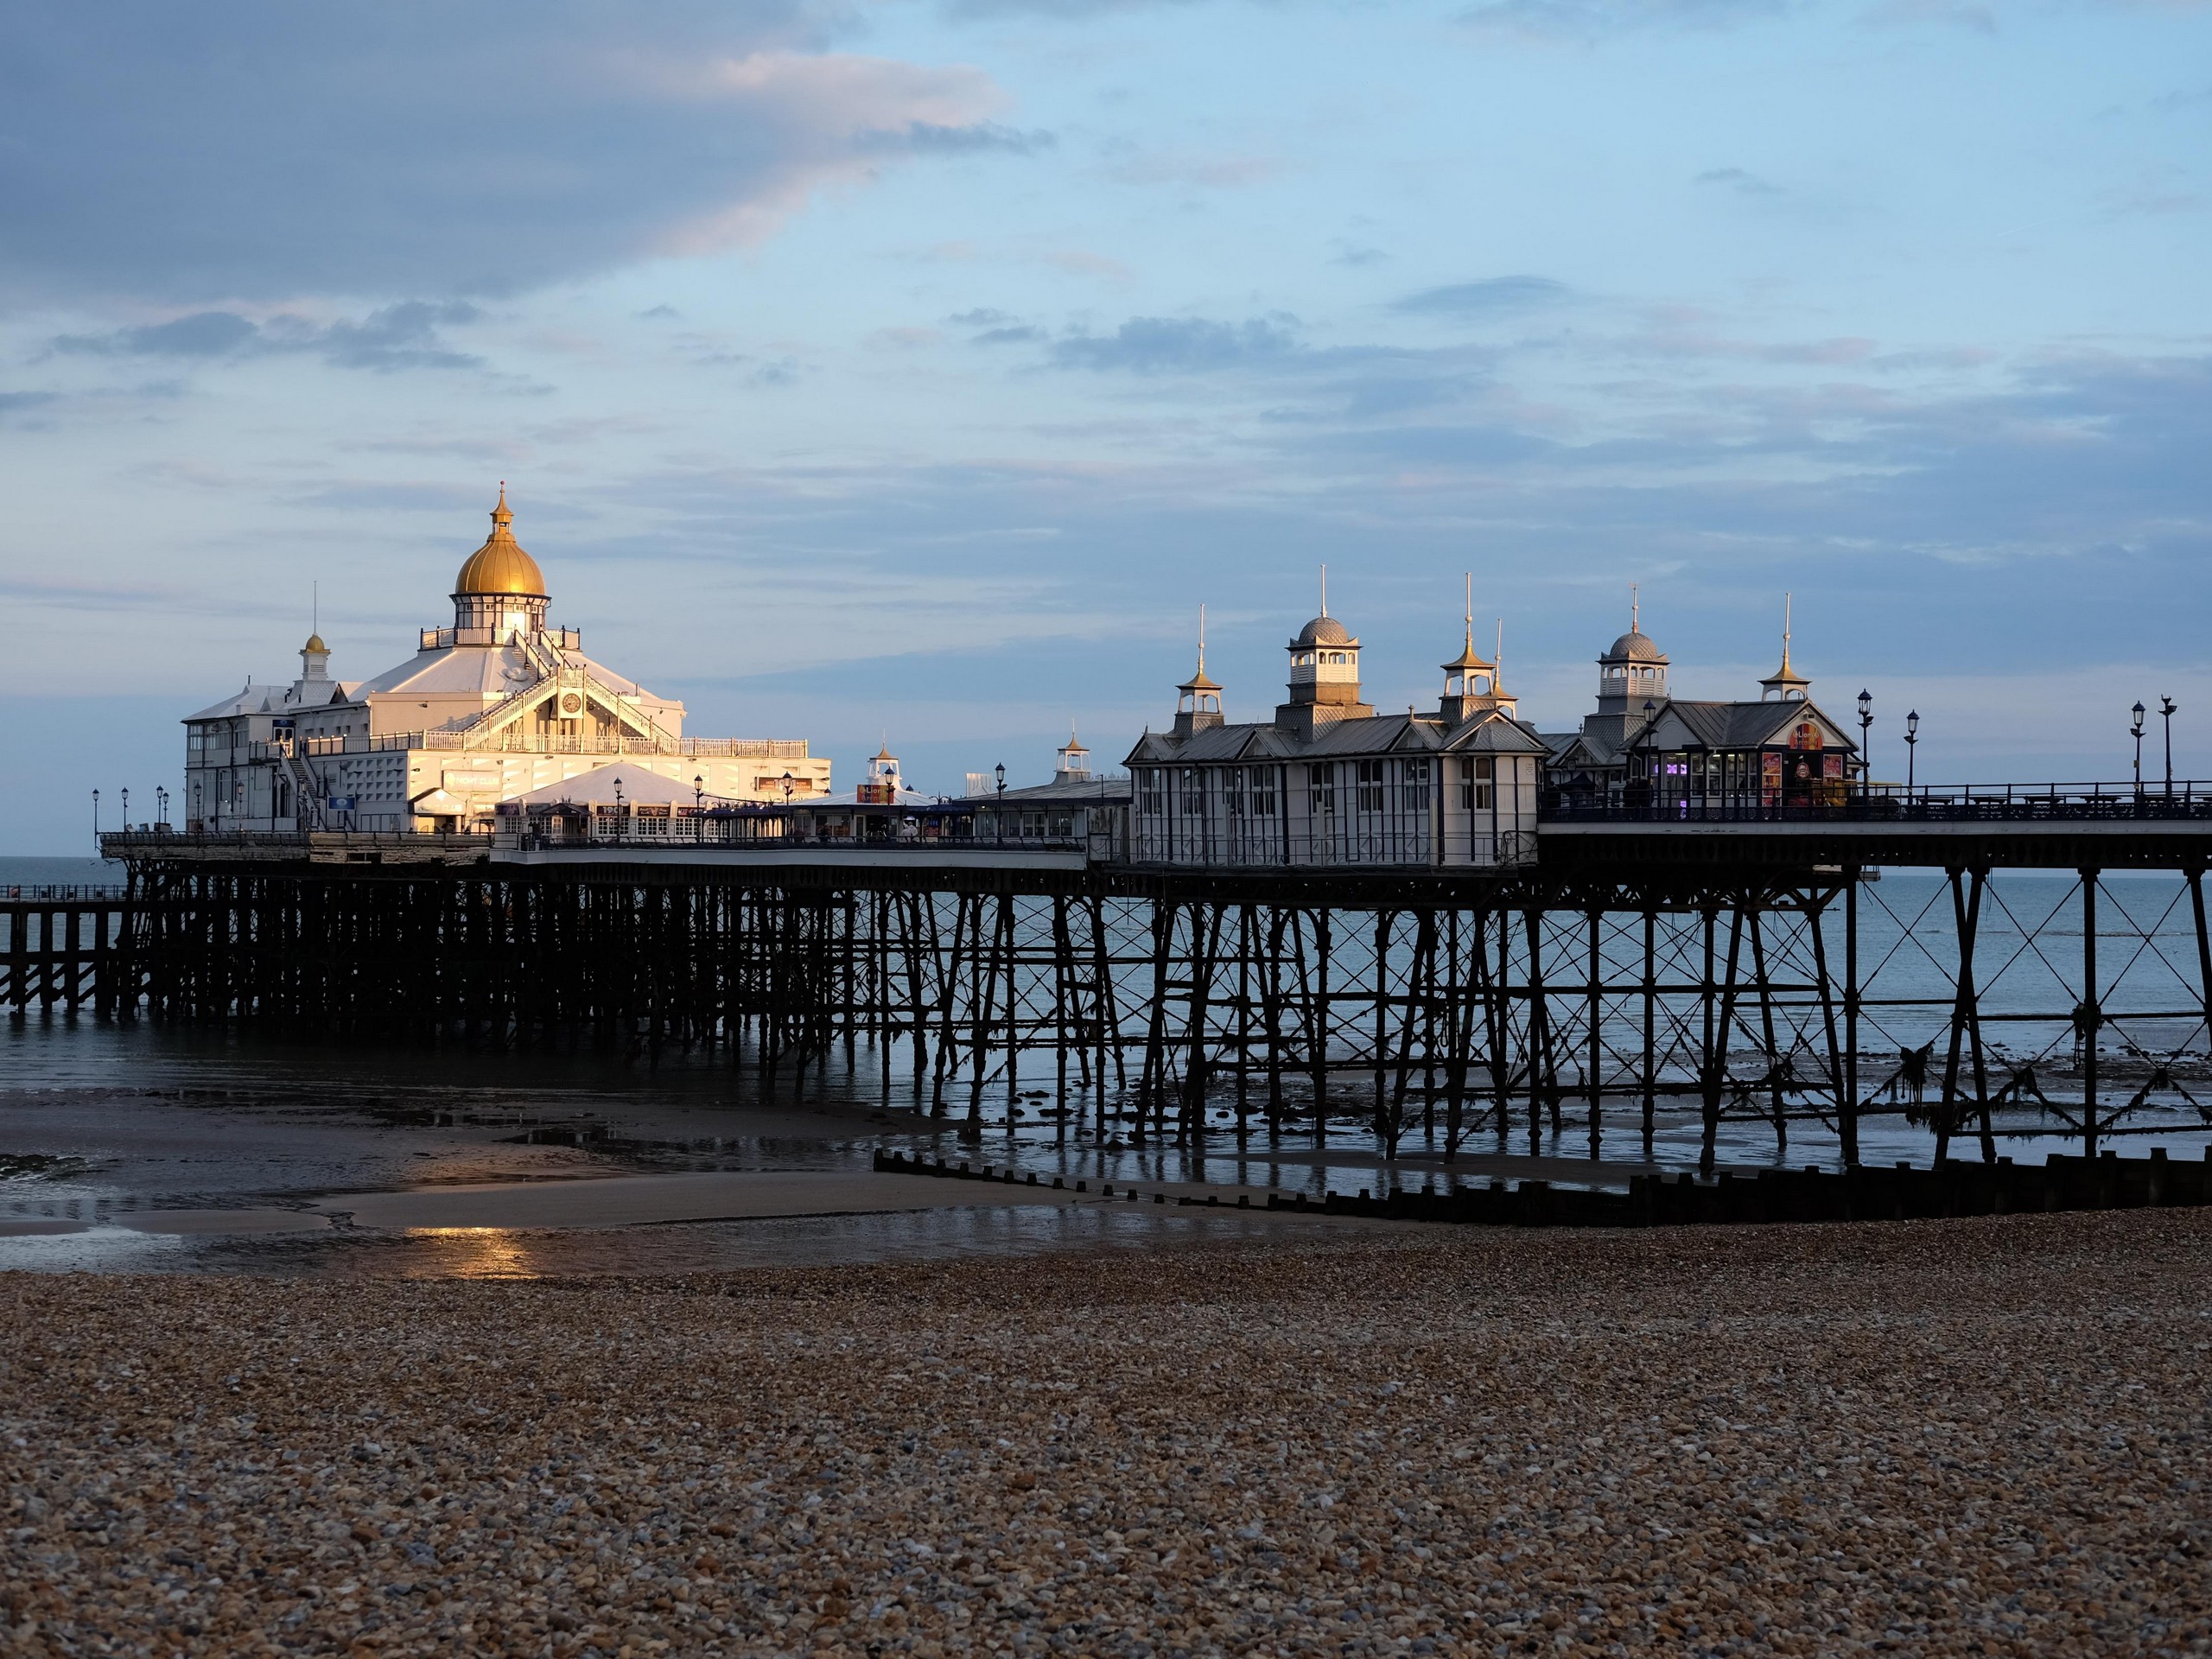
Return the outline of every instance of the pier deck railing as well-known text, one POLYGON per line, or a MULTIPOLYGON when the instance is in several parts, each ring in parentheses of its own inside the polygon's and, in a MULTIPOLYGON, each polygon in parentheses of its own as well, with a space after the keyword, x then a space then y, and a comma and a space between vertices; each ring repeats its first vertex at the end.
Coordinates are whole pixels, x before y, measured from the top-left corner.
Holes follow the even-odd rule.
POLYGON ((2135 786, 2131 782, 2055 783, 2039 785, 1872 785, 1831 802, 1768 803, 1755 799, 1702 797, 1662 800, 1582 801, 1568 797, 1541 805, 1538 817, 1545 823, 1828 823, 2164 822, 2212 819, 2212 784, 2195 779, 2135 786))

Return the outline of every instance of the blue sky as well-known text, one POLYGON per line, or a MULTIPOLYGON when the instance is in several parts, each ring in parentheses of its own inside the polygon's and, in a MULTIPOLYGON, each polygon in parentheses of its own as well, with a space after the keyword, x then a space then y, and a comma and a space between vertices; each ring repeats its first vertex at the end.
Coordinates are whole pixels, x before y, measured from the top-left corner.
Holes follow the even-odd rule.
POLYGON ((17 4, 0 23, 0 582, 10 614, 0 851, 73 851, 86 793, 175 780, 180 715, 243 682, 291 674, 315 582, 338 674, 375 673, 434 621, 502 477, 563 619, 599 657, 688 702, 701 734, 808 736, 852 775, 883 734, 928 787, 996 764, 1039 777, 1071 722, 1103 754, 1169 715, 1204 602, 1232 719, 1271 709, 1323 562, 1382 708, 1433 699, 1471 569, 1484 632, 1504 618, 1507 681, 1547 729, 1580 717, 1633 582, 1685 694, 1748 696, 1777 655, 1783 593, 1796 593, 1796 663, 1840 711, 1864 684, 1877 696, 1878 771, 1902 772, 1901 715, 1922 712, 1923 778, 2124 776, 2127 703, 2175 695, 2177 766, 2212 772, 2205 565, 2211 506, 2212 5, 1513 0, 1421 5, 1000 0, 505 7, 394 3, 372 8, 17 4))

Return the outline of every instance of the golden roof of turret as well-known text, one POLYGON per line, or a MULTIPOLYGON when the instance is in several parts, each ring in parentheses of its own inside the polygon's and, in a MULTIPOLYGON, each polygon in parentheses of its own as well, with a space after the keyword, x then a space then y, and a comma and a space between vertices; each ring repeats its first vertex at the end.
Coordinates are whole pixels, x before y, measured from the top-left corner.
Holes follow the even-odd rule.
POLYGON ((455 580, 455 596, 465 594, 515 594, 543 597, 547 590, 538 565, 514 538, 511 530, 512 515, 505 501, 502 481, 498 505, 493 512, 493 530, 485 543, 464 563, 455 580))
POLYGON ((1471 628, 1466 635, 1463 651, 1459 657, 1440 665, 1446 671, 1489 671, 1494 668, 1494 663, 1481 657, 1473 645, 1471 628))
POLYGON ((318 632, 312 633, 302 650, 305 652, 327 653, 328 648, 318 632))

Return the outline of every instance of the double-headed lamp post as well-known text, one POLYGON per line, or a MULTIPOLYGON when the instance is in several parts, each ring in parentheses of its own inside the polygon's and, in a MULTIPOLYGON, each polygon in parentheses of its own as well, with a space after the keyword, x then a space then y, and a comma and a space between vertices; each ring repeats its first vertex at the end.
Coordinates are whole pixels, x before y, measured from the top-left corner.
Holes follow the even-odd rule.
POLYGON ((2162 696, 2160 711, 2164 723, 2164 793, 2171 798, 2173 779, 2171 728, 2171 716, 2177 711, 2178 705, 2171 696, 2162 696))
POLYGON ((1868 690, 1863 689, 1856 699, 1862 734, 1861 743, 1859 747, 1861 791, 1862 799, 1870 793, 1871 766, 1869 739, 1872 720, 1871 708, 1872 700, 1868 690))
POLYGON ((2133 722, 2129 729, 2133 741, 2134 753, 2133 756, 2134 792, 2139 800, 2142 794, 2141 772, 2141 751, 2146 711, 2144 704, 2139 700, 2132 707, 2133 722))
POLYGON ((1909 711, 1906 721, 1905 741, 1908 747, 1908 783, 1907 799, 1912 798, 1915 790, 1917 732, 1920 718, 1916 711, 1909 711))

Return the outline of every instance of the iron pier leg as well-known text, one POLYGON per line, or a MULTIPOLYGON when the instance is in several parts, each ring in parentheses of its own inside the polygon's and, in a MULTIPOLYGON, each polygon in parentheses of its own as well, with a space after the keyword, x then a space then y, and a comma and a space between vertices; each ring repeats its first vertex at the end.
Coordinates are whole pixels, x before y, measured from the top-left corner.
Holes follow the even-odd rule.
POLYGON ((1643 1052, 1641 1065, 1641 1098, 1643 1154, 1648 1161, 1655 1152, 1656 1061, 1656 1022, 1657 995, 1656 954, 1656 912, 1648 907, 1643 912, 1643 951, 1642 987, 1643 1052))
POLYGON ((1861 996, 1859 975, 1859 890, 1863 874, 1859 866, 1850 866, 1845 871, 1846 919, 1844 1011, 1845 1019, 1844 1082, 1839 1121, 1841 1158, 1846 1168, 1857 1167, 1860 1161, 1858 1129, 1859 1103, 1859 1033, 1861 996))
POLYGON ((1603 912, 1594 908, 1589 913, 1590 966, 1587 1005, 1588 1034, 1588 1075, 1587 1078, 1589 1158, 1595 1162, 1601 1155, 1602 1079, 1603 1058, 1602 1032, 1603 1003, 1601 982, 1603 912))
POLYGON ((2096 927, 2096 895, 2099 871, 2086 868, 2080 872, 2082 882, 2084 999, 2079 1018, 2083 1048, 2084 1083, 2083 1136, 2085 1158, 2095 1158, 2099 1116, 2097 1042, 2102 1023, 2097 978, 2096 927))

